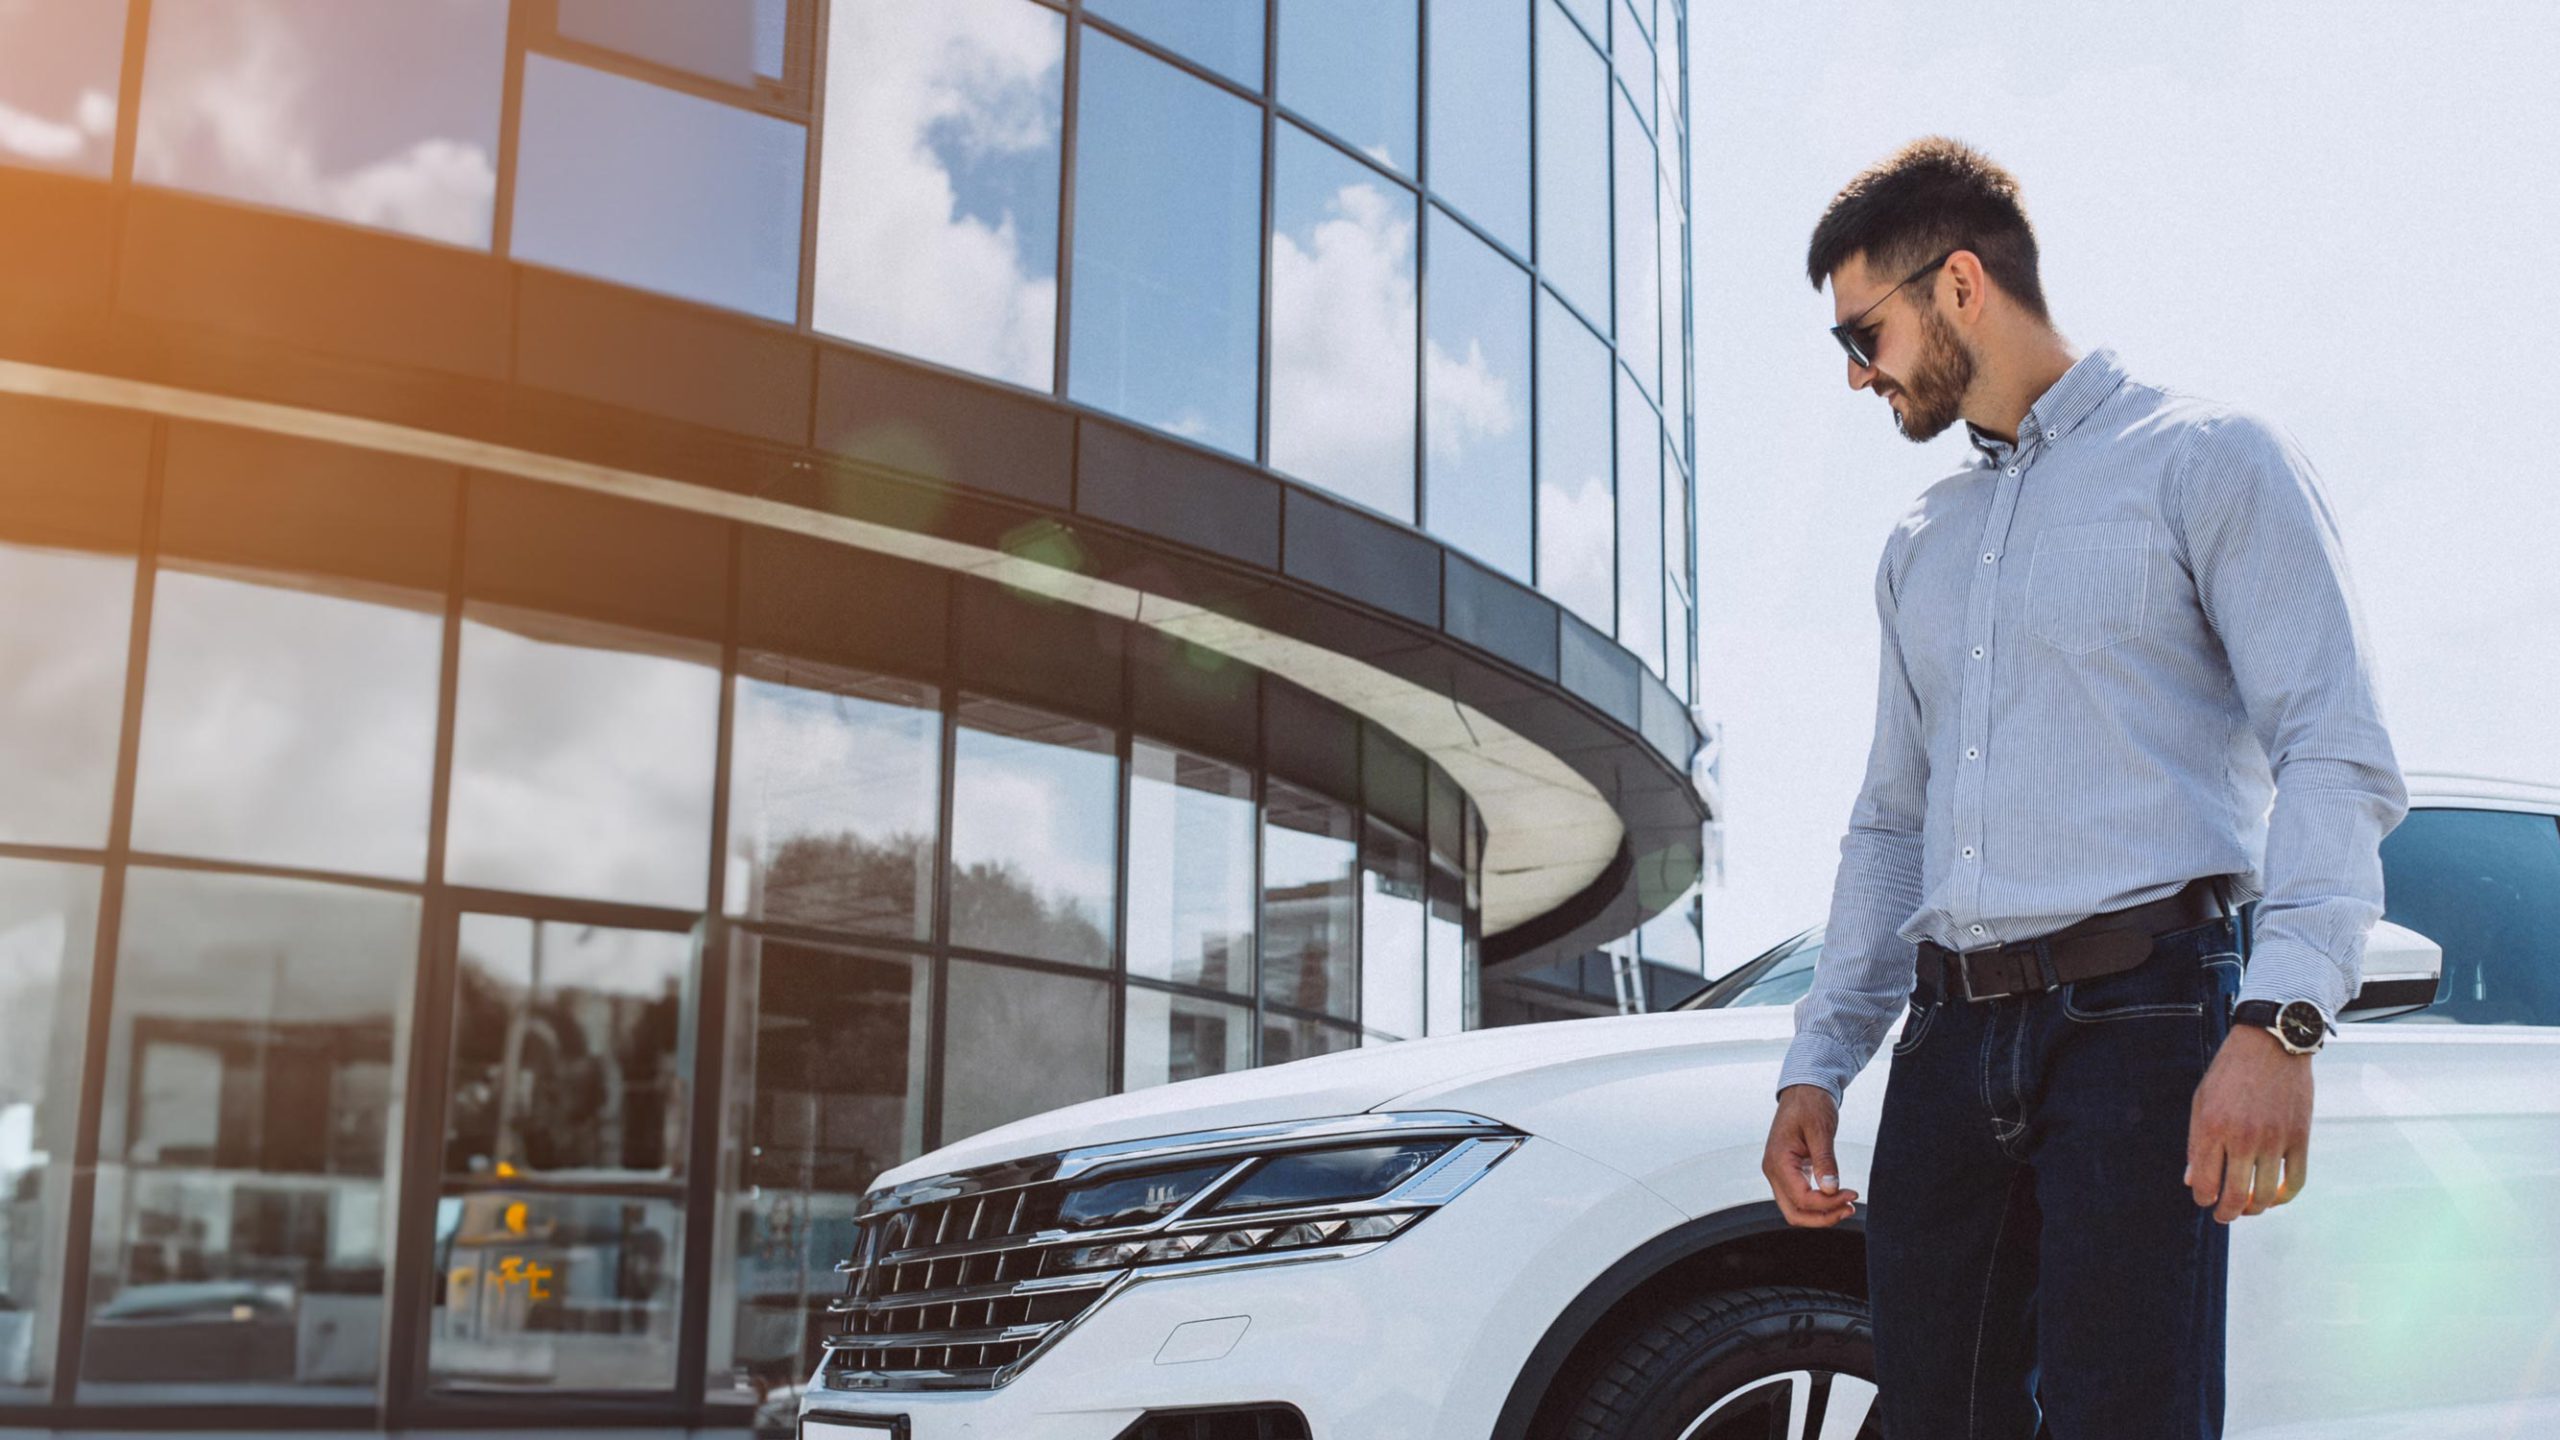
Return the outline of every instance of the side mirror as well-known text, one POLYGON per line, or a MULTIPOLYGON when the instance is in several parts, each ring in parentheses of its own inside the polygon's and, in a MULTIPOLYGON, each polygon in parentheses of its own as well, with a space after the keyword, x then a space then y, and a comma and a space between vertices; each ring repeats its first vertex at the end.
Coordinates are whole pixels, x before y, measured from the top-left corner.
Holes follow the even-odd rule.
POLYGON ((2361 987, 2341 1011, 2339 1019, 2370 1019, 2420 1010, 2434 1003, 2441 982, 2443 953, 2441 946, 2416 931, 2383 919, 2369 931, 2363 962, 2361 987))

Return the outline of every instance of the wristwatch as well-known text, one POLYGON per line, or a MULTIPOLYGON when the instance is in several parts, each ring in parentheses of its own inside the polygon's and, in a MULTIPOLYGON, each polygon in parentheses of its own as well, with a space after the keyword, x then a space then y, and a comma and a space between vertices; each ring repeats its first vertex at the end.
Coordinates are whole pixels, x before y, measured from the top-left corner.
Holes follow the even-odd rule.
POLYGON ((2303 1055, 2313 1053, 2323 1046, 2330 1027, 2322 1011, 2312 1002, 2298 999, 2280 1002, 2263 998, 2237 1002, 2230 1014, 2234 1025, 2255 1025, 2271 1032, 2288 1053, 2303 1055))

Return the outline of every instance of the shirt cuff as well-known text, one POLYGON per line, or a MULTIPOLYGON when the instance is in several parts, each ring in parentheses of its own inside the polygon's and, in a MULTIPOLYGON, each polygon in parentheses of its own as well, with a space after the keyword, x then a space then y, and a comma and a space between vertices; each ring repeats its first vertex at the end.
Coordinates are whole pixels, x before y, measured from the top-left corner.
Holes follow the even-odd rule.
POLYGON ((1794 1084, 1814 1084, 1826 1092, 1837 1107, 1843 1101, 1846 1085, 1861 1067, 1845 1048, 1820 1033, 1805 1031, 1796 1034, 1783 1061, 1775 1094, 1794 1084))
POLYGON ((2276 1001, 2305 1000, 2316 1006, 2331 1029, 2349 997, 2346 972, 2335 960, 2299 940, 2278 936, 2251 947, 2237 1001, 2264 999, 2276 1001))

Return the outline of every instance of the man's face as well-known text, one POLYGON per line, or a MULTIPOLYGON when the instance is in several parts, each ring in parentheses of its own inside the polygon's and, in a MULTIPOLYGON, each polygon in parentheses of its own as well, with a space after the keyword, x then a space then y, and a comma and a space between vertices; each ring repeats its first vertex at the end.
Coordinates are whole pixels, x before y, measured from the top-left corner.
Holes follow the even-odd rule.
POLYGON ((1895 290, 1900 275, 1872 271, 1863 253, 1851 257, 1831 276, 1837 324, 1862 315, 1868 353, 1876 360, 1872 367, 1848 361, 1848 383, 1855 389, 1872 389, 1891 406, 1898 430, 1915 443, 1933 439, 1957 420, 1975 372, 1975 358, 1951 323, 1939 312, 1934 299, 1943 268, 1895 290))

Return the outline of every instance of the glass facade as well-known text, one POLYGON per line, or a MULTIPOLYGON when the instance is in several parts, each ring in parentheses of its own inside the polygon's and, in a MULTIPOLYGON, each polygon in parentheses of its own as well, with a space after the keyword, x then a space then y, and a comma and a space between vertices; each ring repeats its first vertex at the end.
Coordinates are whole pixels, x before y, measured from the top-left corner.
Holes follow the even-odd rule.
POLYGON ((65 431, 40 470, 0 476, 0 581, 27 599, 0 628, 33 685, 8 687, 9 764, 44 778, 0 793, 0 1179, 0 1405, 371 1407, 396 1390, 423 1414, 622 1398, 750 1402, 798 1380, 853 1201, 880 1171, 942 1143, 1077 1099, 1466 1026, 1477 958, 1475 814, 1452 781, 1384 732, 1285 683, 1236 670, 1166 735, 1158 650, 1096 617, 1079 643, 1131 663, 1125 684, 1044 686, 1025 649, 1062 634, 1055 609, 975 578, 630 501, 274 436, 134 417, 85 440, 72 407, 18 401, 10 415, 65 431))
POLYGON ((732 6, 525 0, 511 29, 508 0, 441 0, 382 11, 319 0, 196 0, 151 11, 137 104, 122 103, 122 6, 34 0, 0 10, 0 162, 108 176, 129 118, 133 180, 466 246, 815 332, 1084 404, 1275 469, 1439 538, 1551 596, 1635 652, 1684 699, 1694 697, 1694 591, 1606 538, 1653 522, 1576 508, 1691 506, 1684 7, 1641 0, 763 0, 732 6), (1663 444, 1614 433, 1609 451, 1660 473, 1624 484, 1589 456, 1590 385, 1530 383, 1528 358, 1589 346, 1545 334, 1578 323, 1652 401, 1663 444))

